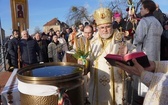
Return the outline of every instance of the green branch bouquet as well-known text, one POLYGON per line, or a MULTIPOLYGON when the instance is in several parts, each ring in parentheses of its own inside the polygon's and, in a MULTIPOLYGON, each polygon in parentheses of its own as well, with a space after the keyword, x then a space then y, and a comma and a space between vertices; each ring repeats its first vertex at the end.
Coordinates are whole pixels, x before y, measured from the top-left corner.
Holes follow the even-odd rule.
POLYGON ((77 63, 83 65, 84 65, 85 69, 84 74, 87 74, 89 65, 89 61, 87 59, 88 55, 89 57, 90 52, 89 51, 87 52, 83 51, 79 49, 74 53, 76 54, 73 54, 73 57, 77 59, 77 63))

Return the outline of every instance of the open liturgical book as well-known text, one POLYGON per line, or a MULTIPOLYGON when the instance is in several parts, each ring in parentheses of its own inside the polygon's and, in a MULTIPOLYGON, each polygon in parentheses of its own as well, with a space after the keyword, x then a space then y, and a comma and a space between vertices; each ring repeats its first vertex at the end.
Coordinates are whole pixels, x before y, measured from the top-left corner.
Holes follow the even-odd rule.
POLYGON ((107 54, 105 57, 105 58, 112 66, 116 66, 116 62, 115 64, 116 61, 121 62, 127 65, 132 66, 134 65, 132 61, 132 59, 134 59, 135 58, 140 65, 144 67, 149 67, 150 65, 147 55, 143 52, 132 52, 134 53, 130 53, 122 56, 123 55, 111 54, 107 54))

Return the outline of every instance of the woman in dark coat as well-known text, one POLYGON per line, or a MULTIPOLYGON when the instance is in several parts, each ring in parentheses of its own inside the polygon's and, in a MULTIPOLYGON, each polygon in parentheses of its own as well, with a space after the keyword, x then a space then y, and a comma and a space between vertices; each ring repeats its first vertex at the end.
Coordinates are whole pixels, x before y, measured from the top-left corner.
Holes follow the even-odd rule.
POLYGON ((40 49, 39 53, 39 57, 38 61, 41 62, 48 62, 48 47, 47 49, 48 45, 46 40, 41 38, 41 34, 40 33, 36 33, 35 35, 35 39, 38 44, 40 49))

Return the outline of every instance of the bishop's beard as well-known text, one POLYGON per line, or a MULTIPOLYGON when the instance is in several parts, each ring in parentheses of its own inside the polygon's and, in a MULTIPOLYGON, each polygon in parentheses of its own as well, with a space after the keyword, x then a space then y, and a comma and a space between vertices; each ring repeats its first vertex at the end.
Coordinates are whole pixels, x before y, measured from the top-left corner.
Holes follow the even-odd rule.
POLYGON ((104 34, 100 35, 101 38, 106 39, 110 38, 112 35, 112 33, 108 34, 104 34))

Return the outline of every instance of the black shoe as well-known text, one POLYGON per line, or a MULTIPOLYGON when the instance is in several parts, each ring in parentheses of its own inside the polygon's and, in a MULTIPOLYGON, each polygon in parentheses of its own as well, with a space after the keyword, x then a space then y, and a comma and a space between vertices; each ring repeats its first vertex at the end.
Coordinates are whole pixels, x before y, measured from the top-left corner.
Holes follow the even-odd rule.
POLYGON ((86 98, 85 97, 85 101, 84 105, 91 105, 88 99, 86 98))
POLYGON ((13 66, 9 67, 8 70, 9 72, 13 72, 14 68, 13 66))

